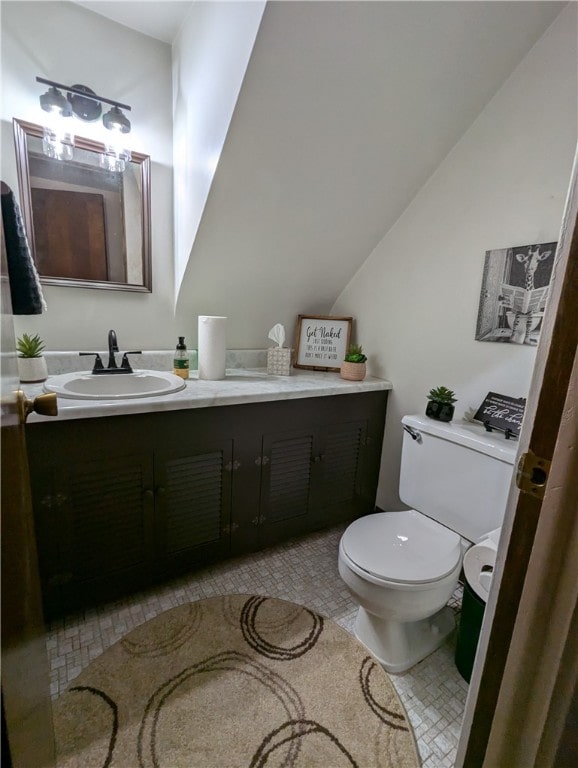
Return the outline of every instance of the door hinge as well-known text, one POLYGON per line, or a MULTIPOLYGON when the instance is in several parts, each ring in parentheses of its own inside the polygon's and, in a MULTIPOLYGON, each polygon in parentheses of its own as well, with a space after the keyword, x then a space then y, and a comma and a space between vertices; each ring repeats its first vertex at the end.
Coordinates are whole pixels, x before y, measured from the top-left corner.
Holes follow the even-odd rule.
POLYGON ((541 500, 543 499, 551 465, 551 461, 538 457, 530 450, 526 453, 522 454, 519 460, 516 475, 516 485, 521 491, 541 500))

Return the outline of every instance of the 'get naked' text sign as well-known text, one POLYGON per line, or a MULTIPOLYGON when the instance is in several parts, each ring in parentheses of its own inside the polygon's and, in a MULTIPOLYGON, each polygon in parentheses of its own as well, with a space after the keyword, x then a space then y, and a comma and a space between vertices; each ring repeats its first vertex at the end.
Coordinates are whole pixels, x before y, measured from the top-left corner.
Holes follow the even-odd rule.
POLYGON ((319 370, 339 370, 349 344, 351 330, 352 318, 298 315, 295 348, 295 367, 319 370))

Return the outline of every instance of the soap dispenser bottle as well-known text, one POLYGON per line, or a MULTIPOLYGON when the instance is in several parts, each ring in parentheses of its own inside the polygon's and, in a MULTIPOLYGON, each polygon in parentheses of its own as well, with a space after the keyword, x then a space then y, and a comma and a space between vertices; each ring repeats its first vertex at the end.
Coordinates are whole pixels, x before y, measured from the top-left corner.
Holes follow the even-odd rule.
POLYGON ((174 354, 173 369, 174 374, 184 379, 189 379, 189 358, 187 348, 184 342, 184 337, 180 337, 178 337, 178 343, 174 354))

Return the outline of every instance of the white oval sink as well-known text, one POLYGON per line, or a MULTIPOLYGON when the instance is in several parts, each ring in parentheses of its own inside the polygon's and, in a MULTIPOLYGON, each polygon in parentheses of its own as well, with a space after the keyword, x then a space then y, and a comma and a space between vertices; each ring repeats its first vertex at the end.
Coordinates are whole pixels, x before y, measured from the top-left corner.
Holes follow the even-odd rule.
POLYGON ((184 380, 172 373, 148 370, 136 370, 129 374, 99 374, 95 375, 87 371, 57 375, 49 377, 44 384, 44 391, 53 392, 62 397, 76 399, 113 399, 150 397, 170 394, 185 388, 186 384, 184 380))

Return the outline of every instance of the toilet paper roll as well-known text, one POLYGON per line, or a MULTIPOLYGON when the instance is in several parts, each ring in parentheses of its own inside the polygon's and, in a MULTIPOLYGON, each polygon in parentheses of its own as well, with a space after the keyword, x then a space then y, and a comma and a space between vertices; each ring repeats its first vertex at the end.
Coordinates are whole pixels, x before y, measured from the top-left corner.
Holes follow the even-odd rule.
POLYGON ((464 556, 463 565, 464 575, 471 588, 482 600, 487 601, 493 576, 497 552, 497 543, 491 539, 488 538, 467 550, 464 556))
POLYGON ((226 338, 226 317, 216 316, 198 316, 198 378, 208 380, 220 380, 225 378, 226 338))

